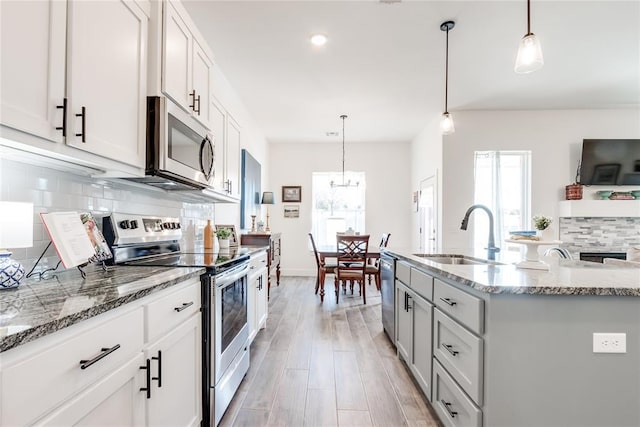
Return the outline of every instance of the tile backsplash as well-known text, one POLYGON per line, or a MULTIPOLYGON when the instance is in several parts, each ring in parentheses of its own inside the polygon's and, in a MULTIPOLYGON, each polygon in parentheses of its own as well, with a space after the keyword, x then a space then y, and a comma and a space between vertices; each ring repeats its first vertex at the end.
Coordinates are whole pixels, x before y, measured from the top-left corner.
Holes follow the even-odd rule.
POLYGON ((560 219, 559 225, 560 231, 560 240, 563 242, 562 246, 566 249, 577 259, 580 252, 626 252, 630 246, 640 246, 640 217, 566 217, 560 219))
MULTIPOLYGON (((101 227, 103 216, 113 212, 179 217, 184 225, 193 221, 197 241, 202 239, 202 232, 207 219, 214 219, 216 205, 209 203, 188 203, 169 197, 166 193, 151 187, 120 180, 107 180, 4 159, 0 159, 0 200, 24 202, 32 202, 34 206, 34 222, 33 247, 24 249, 11 249, 14 258, 23 263, 28 272, 50 241, 40 218, 39 213, 61 211, 90 211, 101 227)), ((37 271, 57 265, 58 258, 54 248, 50 247, 38 265, 37 271)))

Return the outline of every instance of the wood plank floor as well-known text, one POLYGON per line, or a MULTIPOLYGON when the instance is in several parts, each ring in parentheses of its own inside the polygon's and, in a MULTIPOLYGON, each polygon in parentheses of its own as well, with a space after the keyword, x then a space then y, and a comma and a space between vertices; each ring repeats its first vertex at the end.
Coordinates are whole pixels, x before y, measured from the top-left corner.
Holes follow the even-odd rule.
POLYGON ((328 278, 324 304, 314 292, 315 277, 282 277, 280 286, 272 286, 267 327, 260 331, 251 347, 251 366, 220 424, 225 427, 232 426, 435 426, 439 425, 424 397, 410 377, 404 364, 396 357, 395 350, 382 330, 380 296, 373 285, 367 287, 367 305, 363 305, 360 295, 340 294, 340 302, 336 305, 332 277, 328 278))

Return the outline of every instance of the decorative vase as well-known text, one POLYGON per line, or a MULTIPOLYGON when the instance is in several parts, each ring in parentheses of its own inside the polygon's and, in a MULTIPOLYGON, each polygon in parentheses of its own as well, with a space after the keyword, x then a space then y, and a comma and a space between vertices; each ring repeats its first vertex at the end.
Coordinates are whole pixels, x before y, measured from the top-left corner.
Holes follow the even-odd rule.
POLYGON ((228 249, 230 244, 230 240, 228 239, 218 239, 219 243, 220 250, 221 249, 228 249))
POLYGON ((581 184, 575 183, 573 184, 567 185, 565 188, 565 196, 566 200, 581 200, 583 197, 583 187, 581 184))
POLYGON ((0 255, 0 289, 8 289, 18 287, 22 278, 25 276, 25 268, 17 261, 11 259, 11 252, 6 252, 1 254, 0 255))
POLYGON ((549 227, 545 228, 547 229, 541 230, 536 230, 536 236, 542 241, 551 241, 555 240, 555 234, 553 230, 549 227))

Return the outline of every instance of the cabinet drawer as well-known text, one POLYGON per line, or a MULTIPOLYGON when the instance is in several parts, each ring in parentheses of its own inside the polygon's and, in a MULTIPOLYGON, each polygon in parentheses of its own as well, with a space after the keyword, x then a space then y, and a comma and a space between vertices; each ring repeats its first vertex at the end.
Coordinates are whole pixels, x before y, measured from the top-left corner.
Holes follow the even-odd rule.
POLYGON ((482 300, 439 280, 435 278, 434 283, 434 301, 437 307, 447 314, 475 332, 479 334, 483 334, 483 300, 482 300))
POLYGON ((450 426, 454 427, 465 426, 482 427, 482 412, 464 393, 447 373, 437 360, 434 360, 433 368, 434 383, 432 404, 439 416, 442 423, 446 426, 450 426))
POLYGON ((267 254, 266 250, 258 253, 251 255, 250 262, 250 274, 253 274, 262 268, 267 266, 267 254))
MULTIPOLYGON (((141 351, 143 344, 143 308, 136 309, 114 317, 112 313, 107 313, 85 321, 77 325, 78 333, 67 338, 72 330, 63 330, 42 338, 43 343, 57 343, 50 347, 40 347, 34 342, 27 354, 16 363, 2 369, 2 389, 0 393, 3 407, 1 425, 13 426, 29 424, 73 395, 119 368, 137 352, 141 351), (80 361, 88 361, 97 360, 82 370, 80 361)), ((21 352, 26 350, 19 347, 11 351, 21 352)))
POLYGON ((483 340, 465 329, 436 308, 434 315, 434 355, 458 383, 477 404, 482 405, 483 375, 483 340))
POLYGON ((146 342, 150 342, 162 334, 172 329, 180 323, 186 320, 195 313, 199 312, 200 308, 200 280, 196 278, 190 280, 188 285, 155 300, 146 305, 146 342))
POLYGON ((411 282, 410 281, 411 269, 410 264, 399 260, 396 264, 396 278, 408 286, 411 282))
POLYGON ((431 276, 415 268, 411 268, 410 279, 410 287, 418 294, 429 301, 433 301, 433 286, 434 278, 431 276))

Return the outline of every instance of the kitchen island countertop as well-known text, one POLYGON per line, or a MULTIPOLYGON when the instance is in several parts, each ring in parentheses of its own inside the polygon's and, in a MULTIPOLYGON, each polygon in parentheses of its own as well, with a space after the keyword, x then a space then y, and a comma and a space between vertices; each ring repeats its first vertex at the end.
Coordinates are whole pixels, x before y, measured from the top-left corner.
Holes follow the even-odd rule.
MULTIPOLYGON (((570 260, 553 257, 543 257, 542 260, 549 265, 549 271, 517 268, 512 262, 519 260, 512 254, 497 254, 495 264, 460 265, 442 264, 428 260, 417 251, 403 248, 387 248, 387 252, 400 259, 404 259, 444 277, 481 292, 492 294, 532 294, 555 295, 595 295, 640 296, 640 268, 616 266, 585 261, 570 260)), ((481 260, 486 258, 486 251, 480 252, 464 249, 447 249, 432 255, 462 255, 481 260)))

